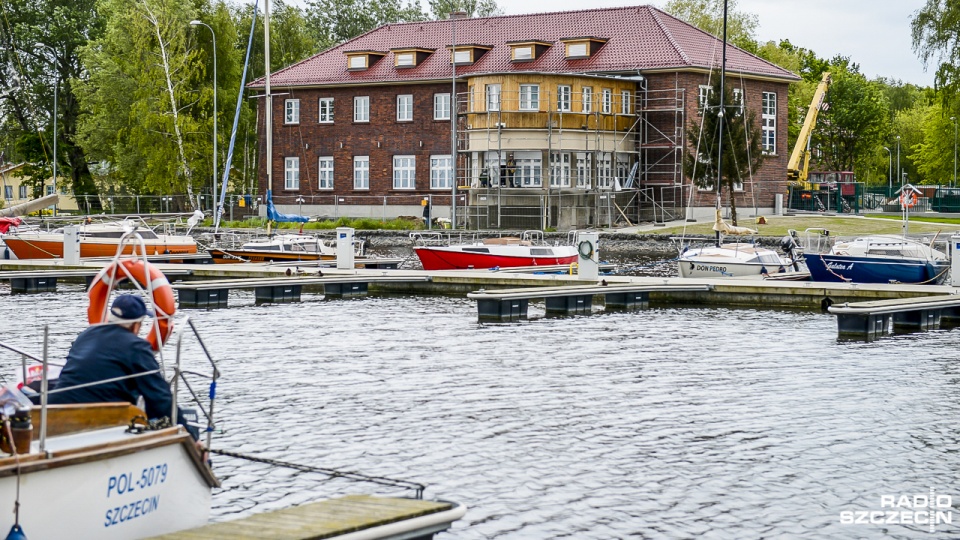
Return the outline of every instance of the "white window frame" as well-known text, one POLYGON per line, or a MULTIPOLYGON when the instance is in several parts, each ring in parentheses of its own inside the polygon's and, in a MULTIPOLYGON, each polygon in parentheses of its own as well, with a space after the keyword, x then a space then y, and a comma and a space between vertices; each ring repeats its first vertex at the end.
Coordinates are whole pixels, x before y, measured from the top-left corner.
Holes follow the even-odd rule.
POLYGON ((533 59, 533 46, 519 46, 513 48, 513 60, 528 60, 533 59))
POLYGON ((631 105, 632 97, 632 93, 628 90, 621 90, 621 114, 626 115, 630 115, 632 109, 631 105))
POLYGON ((569 85, 558 85, 557 90, 557 110, 560 112, 571 112, 572 91, 572 87, 569 85))
POLYGON ((354 190, 370 190, 369 179, 370 165, 369 156, 354 156, 354 190))
POLYGON ((491 112, 496 112, 501 110, 501 84, 487 84, 485 88, 486 111, 491 112))
POLYGON ((774 92, 762 92, 762 113, 761 117, 762 125, 762 151, 766 154, 776 154, 776 148, 777 108, 777 94, 774 92))
POLYGON ((363 69, 367 68, 367 57, 364 55, 349 56, 348 67, 350 69, 363 69))
POLYGON ((285 112, 284 115, 284 124, 299 124, 300 99, 286 99, 284 107, 285 112))
POLYGON ((299 162, 299 157, 284 157, 284 190, 299 190, 300 171, 299 162))
POLYGON ((331 156, 321 156, 318 160, 318 189, 323 190, 330 190, 334 189, 334 158, 331 156))
POLYGON ((22 199, 26 199, 29 197, 28 186, 24 184, 19 185, 19 198, 22 199))
POLYGON ((370 121, 370 100, 369 96, 356 96, 354 99, 354 123, 366 123, 370 121))
POLYGON ((590 152, 576 152, 576 159, 577 181, 576 188, 589 189, 592 187, 593 165, 593 154, 590 152))
POLYGON ((699 85, 698 90, 698 114, 702 114, 707 105, 713 90, 711 86, 707 85, 699 85))
POLYGON ((583 87, 582 92, 582 113, 590 113, 594 110, 592 108, 593 100, 593 87, 583 87))
POLYGON ((519 92, 519 111, 539 111, 539 84, 521 84, 519 92))
POLYGON ((484 153, 484 167, 486 168, 488 175, 490 184, 489 185, 493 187, 499 186, 501 182, 501 170, 506 164, 506 152, 488 151, 484 153))
POLYGON ((415 66, 416 62, 415 53, 408 52, 406 53, 400 53, 396 55, 396 66, 401 67, 410 67, 415 66))
POLYGON ((570 152, 553 152, 551 155, 551 166, 550 187, 555 188, 567 188, 571 187, 572 169, 572 156, 570 152))
POLYGON ((319 113, 318 122, 322 124, 330 124, 334 123, 334 97, 328 97, 326 98, 320 98, 318 104, 318 109, 319 113))
POLYGON ((413 94, 405 94, 403 95, 397 95, 397 121, 413 121, 413 94))
POLYGON ((439 189, 450 190, 453 185, 451 178, 451 159, 450 155, 430 155, 430 189, 439 189))
POLYGON ((612 111, 612 89, 606 88, 602 89, 601 110, 601 114, 610 114, 612 111))
POLYGON ((588 56, 588 45, 584 41, 579 43, 570 43, 567 48, 567 57, 576 57, 576 58, 588 56))
POLYGON ((466 49, 462 50, 459 49, 454 52, 453 61, 457 64, 469 64, 473 62, 472 57, 472 52, 470 49, 466 49))
POLYGON ((608 152, 599 152, 597 159, 597 189, 613 189, 613 173, 612 154, 608 152))
POLYGON ((538 151, 532 152, 526 151, 516 151, 514 155, 515 170, 513 180, 514 185, 522 187, 538 188, 542 186, 543 169, 542 164, 543 159, 542 154, 538 151))
POLYGON ((438 93, 434 95, 434 120, 450 120, 450 93, 438 93))
POLYGON ((414 155, 397 155, 393 157, 393 189, 406 190, 415 190, 416 158, 414 155))

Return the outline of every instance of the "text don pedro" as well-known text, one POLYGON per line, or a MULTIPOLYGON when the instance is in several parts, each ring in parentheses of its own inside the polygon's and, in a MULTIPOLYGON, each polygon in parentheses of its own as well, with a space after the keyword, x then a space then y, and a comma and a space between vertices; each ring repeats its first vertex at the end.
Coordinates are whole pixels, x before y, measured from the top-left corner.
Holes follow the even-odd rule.
MULTIPOLYGON (((131 494, 163 483, 167 480, 168 465, 165 463, 142 469, 138 477, 132 472, 111 476, 107 483, 107 498, 131 494)), ((110 508, 106 511, 105 516, 104 527, 110 527, 147 515, 157 510, 159 503, 159 494, 137 497, 134 501, 110 508)))

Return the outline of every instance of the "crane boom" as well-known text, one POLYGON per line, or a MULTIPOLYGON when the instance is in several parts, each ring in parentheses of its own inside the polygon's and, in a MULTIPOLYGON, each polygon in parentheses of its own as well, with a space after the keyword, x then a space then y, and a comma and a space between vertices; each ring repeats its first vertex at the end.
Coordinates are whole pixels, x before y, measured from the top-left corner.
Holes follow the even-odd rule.
POLYGON ((817 117, 822 106, 826 92, 831 81, 831 76, 829 72, 825 72, 817 88, 787 165, 787 181, 795 182, 805 189, 809 188, 807 181, 810 156, 810 143, 813 129, 816 124, 817 117))

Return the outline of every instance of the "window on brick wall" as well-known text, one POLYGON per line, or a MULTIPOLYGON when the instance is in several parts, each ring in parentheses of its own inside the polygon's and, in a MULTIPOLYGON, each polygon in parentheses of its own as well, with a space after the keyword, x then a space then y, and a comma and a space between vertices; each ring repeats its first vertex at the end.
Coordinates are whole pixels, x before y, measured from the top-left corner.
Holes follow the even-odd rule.
POLYGON ((369 122, 370 118, 370 105, 369 96, 358 96, 354 98, 354 122, 369 122))
POLYGON ((451 171, 451 162, 450 155, 432 155, 430 158, 430 167, 431 189, 448 189, 452 188, 451 171))
POLYGON ((299 189, 299 178, 300 174, 299 159, 298 157, 286 157, 284 160, 284 188, 288 190, 295 190, 299 189))
POLYGON ((434 95, 434 120, 450 120, 450 93, 439 93, 434 95))
POLYGON ((354 189, 359 190, 369 190, 369 170, 370 166, 369 161, 369 156, 354 156, 354 189))
POLYGON ((402 155, 393 157, 393 189, 415 189, 415 156, 409 155, 402 155))
POLYGON ((319 123, 334 123, 334 98, 321 98, 319 101, 319 123))
POLYGON ((332 156, 319 157, 318 168, 318 177, 319 181, 318 188, 322 190, 332 190, 334 187, 334 161, 332 156))
POLYGON ((765 154, 776 154, 776 132, 777 110, 777 97, 776 93, 770 92, 762 92, 762 149, 765 154))
POLYGON ((397 95, 397 121, 411 121, 413 118, 413 95, 397 95))
POLYGON ((285 109, 284 124, 295 124, 299 123, 299 99, 287 99, 285 102, 285 109))

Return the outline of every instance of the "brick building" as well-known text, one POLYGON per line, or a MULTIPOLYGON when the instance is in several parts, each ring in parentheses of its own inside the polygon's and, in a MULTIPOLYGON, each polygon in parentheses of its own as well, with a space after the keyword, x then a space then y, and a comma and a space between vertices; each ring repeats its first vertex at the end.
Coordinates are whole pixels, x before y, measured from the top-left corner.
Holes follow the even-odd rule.
MULTIPOLYGON (((431 199, 434 216, 449 217, 454 191, 458 224, 473 228, 570 228, 712 215, 715 194, 693 188, 681 171, 683 149, 696 143, 686 140, 685 126, 698 120, 713 70, 719 69, 722 41, 655 8, 634 7, 395 24, 383 26, 271 75, 273 121, 272 186, 267 186, 265 138, 260 137, 260 190, 272 189, 277 206, 313 215, 390 217, 419 214, 422 199, 431 199), (455 131, 455 171, 450 160, 455 131)), ((776 193, 785 192, 787 156, 787 89, 798 76, 728 44, 727 79, 734 88, 734 98, 761 121, 766 161, 736 194, 738 206, 771 210, 776 193)), ((250 86, 263 89, 263 79, 250 86)))

